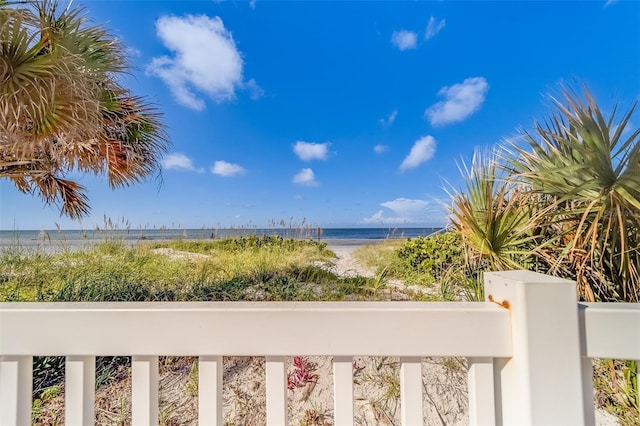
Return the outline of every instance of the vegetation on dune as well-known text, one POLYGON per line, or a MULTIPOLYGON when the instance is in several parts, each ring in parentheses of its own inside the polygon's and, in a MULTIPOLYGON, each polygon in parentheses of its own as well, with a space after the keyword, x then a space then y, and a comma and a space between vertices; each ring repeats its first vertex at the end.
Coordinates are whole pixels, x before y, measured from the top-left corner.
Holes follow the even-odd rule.
POLYGON ((109 185, 114 188, 138 182, 160 170, 160 160, 168 144, 159 112, 142 98, 133 94, 118 81, 129 69, 125 55, 126 49, 104 27, 90 24, 80 8, 59 8, 56 0, 41 0, 10 2, 0 0, 0 158, 0 178, 8 178, 21 192, 38 194, 46 204, 59 203, 62 213, 74 218, 85 216, 89 211, 88 199, 82 185, 65 177, 73 171, 106 175, 109 185))
POLYGON ((451 232, 447 232, 427 237, 420 237, 407 240, 405 244, 400 248, 397 254, 400 259, 404 262, 405 267, 424 276, 427 282, 435 282, 449 269, 455 267, 459 267, 464 263, 462 242, 458 234, 451 232))
POLYGON ((0 301, 175 301, 256 300, 340 300, 346 297, 362 298, 371 297, 369 289, 373 284, 373 279, 362 277, 341 278, 326 269, 335 255, 324 244, 311 241, 286 239, 276 236, 251 236, 213 241, 178 241, 127 246, 121 241, 105 241, 82 251, 65 250, 53 253, 27 252, 19 247, 12 247, 0 253, 0 301))

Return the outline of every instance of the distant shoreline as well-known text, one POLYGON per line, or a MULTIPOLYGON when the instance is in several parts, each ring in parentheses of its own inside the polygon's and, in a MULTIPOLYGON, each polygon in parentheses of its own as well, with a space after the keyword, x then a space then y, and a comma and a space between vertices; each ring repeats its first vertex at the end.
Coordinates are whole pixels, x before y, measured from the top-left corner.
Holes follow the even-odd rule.
MULTIPOLYGON (((44 241, 36 239, 28 240, 21 239, 17 241, 12 241, 0 240, 0 251, 15 247, 27 250, 41 250, 48 253, 67 250, 76 251, 90 248, 105 241, 109 241, 109 239, 91 239, 61 240, 53 239, 44 241)), ((320 243, 325 243, 330 250, 335 251, 351 251, 364 246, 377 244, 390 239, 386 238, 351 239, 343 238, 331 238, 329 239, 320 239, 320 243)), ((149 244, 175 241, 175 239, 130 239, 121 241, 133 247, 139 244, 149 244)), ((185 241, 215 241, 206 239, 198 238, 200 239, 185 239, 185 241)), ((301 238, 299 239, 316 241, 318 240, 307 238, 301 238)), ((395 240, 400 240, 404 238, 392 238, 395 240)))
POLYGON ((278 236, 285 238, 319 241, 335 247, 361 246, 391 239, 402 239, 428 235, 438 232, 438 228, 325 228, 318 234, 317 229, 300 229, 276 228, 274 229, 187 229, 116 230, 91 230, 83 231, 79 230, 25 231, 0 231, 0 249, 16 246, 24 248, 39 248, 47 250, 62 249, 79 249, 89 247, 95 244, 111 240, 118 240, 128 244, 160 242, 179 240, 204 241, 238 237, 260 236, 278 236))

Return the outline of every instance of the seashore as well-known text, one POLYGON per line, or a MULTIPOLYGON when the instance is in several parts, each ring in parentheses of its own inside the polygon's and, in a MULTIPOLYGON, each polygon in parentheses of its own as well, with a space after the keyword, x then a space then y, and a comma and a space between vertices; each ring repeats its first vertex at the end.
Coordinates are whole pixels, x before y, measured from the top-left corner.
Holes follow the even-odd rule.
MULTIPOLYGON (((94 245, 107 241, 121 241, 130 246, 148 243, 160 243, 178 240, 189 241, 209 241, 235 237, 226 235, 213 237, 208 233, 202 232, 197 236, 187 236, 160 234, 149 236, 138 236, 134 233, 101 233, 83 234, 79 231, 72 234, 67 231, 60 232, 54 231, 0 231, 0 251, 12 247, 18 247, 30 250, 42 250, 49 253, 61 250, 68 250, 75 251, 89 248, 94 245)), ((345 237, 319 238, 307 235, 303 236, 286 236, 282 238, 321 242, 327 244, 328 249, 341 251, 345 250, 352 251, 366 245, 375 244, 390 238, 403 240, 403 236, 392 237, 352 238, 345 237)), ((256 235, 282 235, 278 233, 270 234, 266 233, 260 234, 243 233, 236 236, 244 237, 256 235)))
POLYGON ((32 249, 42 249, 48 252, 55 250, 76 250, 89 247, 94 244, 106 241, 121 241, 129 245, 146 242, 160 243, 178 240, 187 241, 204 241, 219 240, 227 238, 277 236, 287 239, 309 240, 325 243, 334 247, 350 247, 371 244, 385 240, 410 238, 430 235, 441 230, 437 228, 302 228, 298 227, 264 228, 211 228, 191 229, 148 228, 140 229, 119 229, 112 226, 112 228, 99 228, 88 230, 66 230, 62 229, 46 230, 0 230, 0 249, 15 246, 32 249))
MULTIPOLYGON (((94 245, 106 241, 104 240, 53 240, 49 241, 35 240, 23 240, 25 239, 11 240, 5 239, 0 241, 0 251, 9 249, 15 246, 28 252, 39 251, 46 253, 53 253, 61 251, 77 251, 89 249, 94 245)), ((347 255, 365 246, 379 243, 385 240, 380 239, 322 239, 321 242, 325 243, 327 248, 335 253, 338 257, 343 254, 347 255)), ((124 242, 128 246, 133 247, 139 244, 160 243, 171 240, 129 240, 124 242)))

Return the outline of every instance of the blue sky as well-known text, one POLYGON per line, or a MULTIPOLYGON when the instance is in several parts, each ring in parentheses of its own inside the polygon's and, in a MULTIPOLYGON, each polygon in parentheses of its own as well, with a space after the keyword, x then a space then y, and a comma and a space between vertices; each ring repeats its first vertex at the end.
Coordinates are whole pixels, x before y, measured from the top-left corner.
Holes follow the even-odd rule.
POLYGON ((382 226, 440 226, 446 223, 446 181, 456 187, 461 184, 456 163, 471 157, 475 148, 488 148, 545 118, 550 94, 557 94, 559 83, 587 84, 603 107, 610 108, 616 99, 626 108, 640 95, 640 3, 635 1, 537 2, 411 2, 151 1, 77 1, 95 23, 103 23, 128 47, 134 70, 125 82, 136 94, 145 96, 162 110, 173 146, 163 162, 162 185, 152 178, 146 183, 111 191, 103 176, 74 176, 87 188, 93 212, 80 223, 60 216, 57 207, 45 207, 37 197, 18 193, 8 181, 0 181, 0 229, 11 229, 90 228, 103 225, 105 216, 117 221, 124 217, 134 227, 162 226, 187 228, 243 226, 268 227, 272 221, 303 222, 323 227, 382 226))

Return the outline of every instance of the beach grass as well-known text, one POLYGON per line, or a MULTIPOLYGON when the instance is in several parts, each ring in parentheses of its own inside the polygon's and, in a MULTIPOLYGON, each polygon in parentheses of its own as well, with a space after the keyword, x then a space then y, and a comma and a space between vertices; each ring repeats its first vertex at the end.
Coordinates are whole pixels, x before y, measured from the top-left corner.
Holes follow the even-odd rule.
POLYGON ((375 278, 357 277, 339 277, 329 269, 336 256, 322 243, 306 240, 285 239, 275 236, 255 237, 251 236, 209 241, 195 241, 141 242, 129 245, 120 240, 106 240, 82 250, 62 249, 50 252, 19 247, 10 247, 0 252, 0 302, 35 301, 48 302, 77 301, 192 301, 257 300, 372 300, 371 288, 376 286, 375 278))

